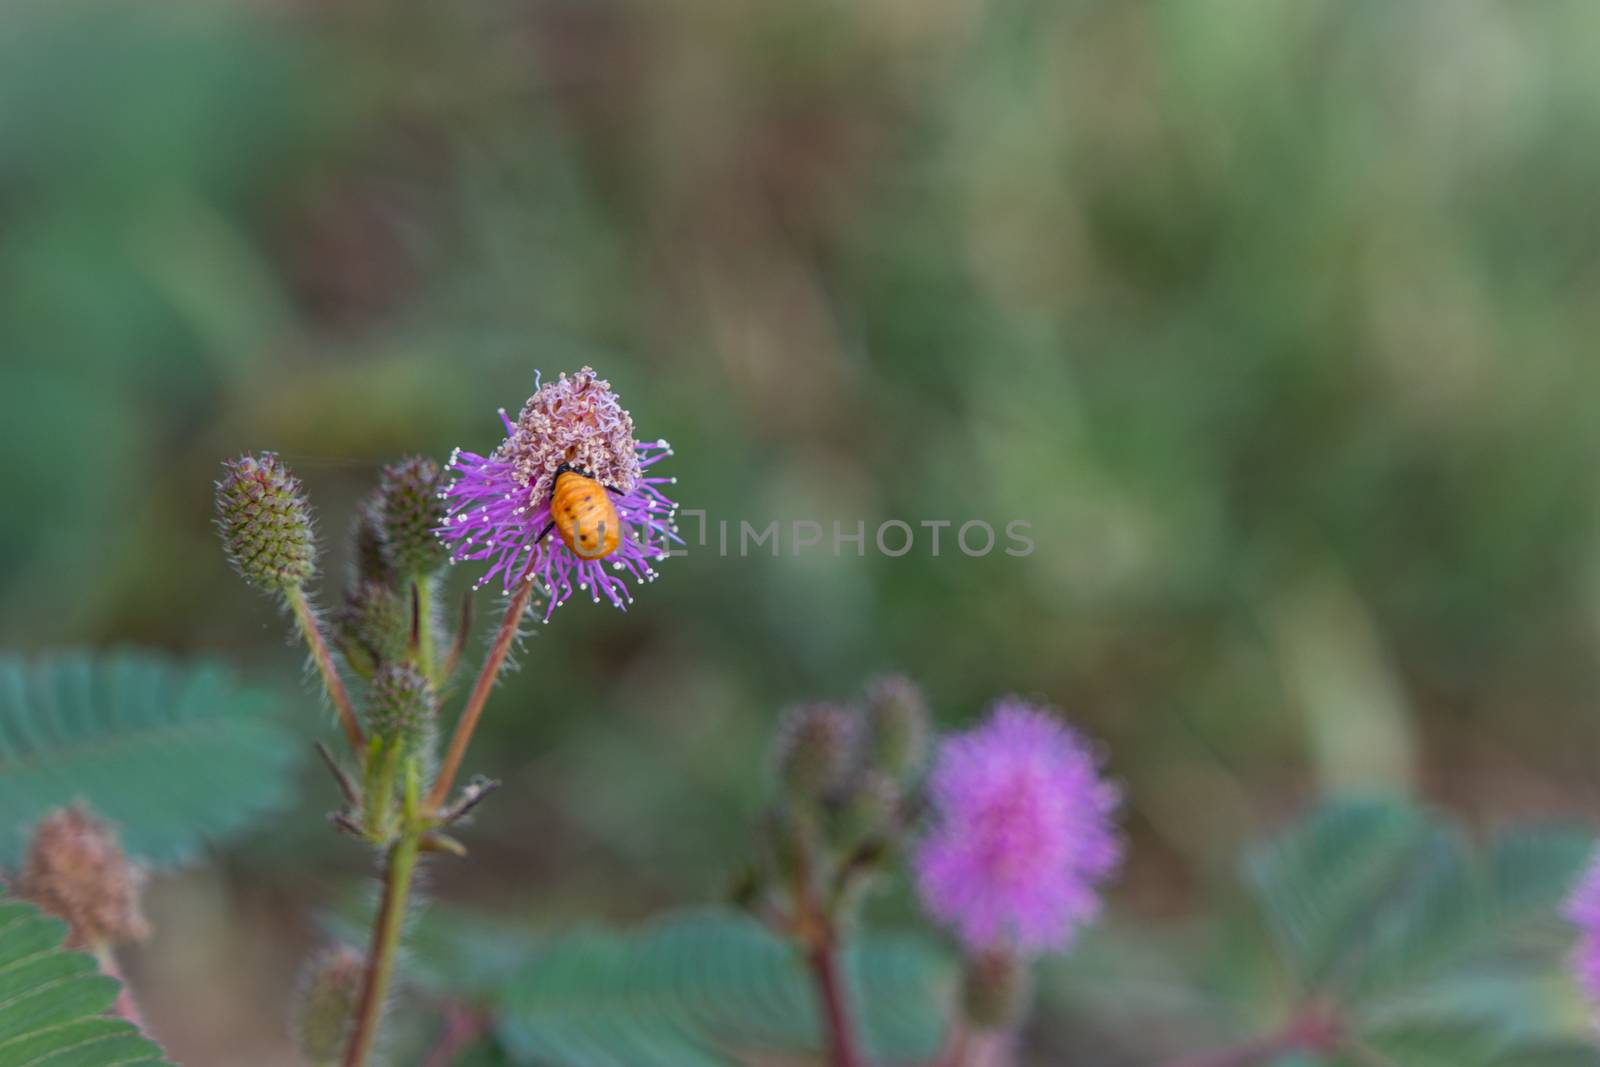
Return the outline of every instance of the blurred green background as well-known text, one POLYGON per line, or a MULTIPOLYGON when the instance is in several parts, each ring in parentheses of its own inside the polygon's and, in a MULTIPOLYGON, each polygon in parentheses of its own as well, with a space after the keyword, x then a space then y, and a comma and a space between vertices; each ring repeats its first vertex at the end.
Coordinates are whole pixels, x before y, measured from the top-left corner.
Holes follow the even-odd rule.
MULTIPOLYGON (((712 897, 741 852, 764 785, 763 743, 786 702, 851 696, 871 672, 901 668, 923 682, 942 724, 963 724, 1007 690, 1049 698, 1103 743, 1129 797, 1130 861, 1112 911, 1139 923, 1190 915, 1246 838, 1323 789, 1382 789, 1444 802, 1478 823, 1595 808, 1595 629, 1600 613, 1595 337, 1600 336, 1600 6, 1583 0, 1224 0, 1159 3, 903 0, 798 3, 337 0, 123 3, 11 3, 0 19, 0 633, 11 649, 130 643, 222 656, 284 695, 307 730, 323 722, 280 617, 227 571, 210 525, 211 483, 226 455, 271 447, 298 469, 319 510, 332 605, 352 506, 390 457, 491 449, 534 378, 592 363, 618 390, 644 436, 671 439, 680 501, 721 521, 1030 520, 1037 549, 1027 558, 916 548, 905 556, 694 552, 670 563, 627 615, 575 601, 529 641, 468 762, 507 780, 470 834, 475 862, 434 865, 434 898, 511 915, 626 919, 712 897)), ((297 816, 152 891, 158 937, 132 961, 173 1054, 194 1063, 279 1063, 292 974, 323 909, 367 869, 320 821, 333 789, 307 767, 297 816)), ((1065 1049, 1073 1021, 1046 1012, 1033 1044, 1065 1049)), ((911 920, 904 899, 878 903, 888 922, 911 920)))

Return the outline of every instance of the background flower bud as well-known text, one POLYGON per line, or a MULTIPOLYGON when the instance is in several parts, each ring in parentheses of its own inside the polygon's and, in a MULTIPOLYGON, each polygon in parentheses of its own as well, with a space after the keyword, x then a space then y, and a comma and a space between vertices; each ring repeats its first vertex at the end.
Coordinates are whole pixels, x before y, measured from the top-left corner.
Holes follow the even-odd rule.
POLYGON ((926 703, 920 688, 904 675, 885 675, 868 683, 866 698, 867 746, 869 760, 882 771, 902 779, 912 774, 922 766, 928 748, 929 718, 926 703))
POLYGON ((17 890, 19 895, 68 923, 70 929, 67 944, 80 948, 120 944, 145 938, 149 931, 138 900, 142 876, 122 852, 115 832, 80 806, 57 810, 45 816, 34 830, 17 890))
POLYGON ((358 673, 368 678, 383 665, 404 658, 411 633, 411 605, 404 596, 382 581, 359 581, 346 593, 345 602, 335 620, 335 634, 344 657, 358 673))
POLYGON ((1027 961, 1012 952, 1001 950, 991 950, 968 957, 964 964, 962 980, 962 1005, 966 1018, 976 1028, 983 1030, 1003 1030, 1012 1028, 1021 1022, 1026 1013, 1031 995, 1031 973, 1027 961))
POLYGON ((794 708, 785 714, 775 738, 773 754, 778 776, 786 788, 796 797, 818 799, 841 783, 853 764, 858 732, 857 716, 843 708, 831 705, 817 704, 794 708))
POLYGON ((224 463, 225 476, 215 484, 216 518, 228 560, 246 580, 269 591, 284 592, 302 585, 315 573, 316 549, 311 513, 299 480, 271 452, 248 454, 224 463))
POLYGON ((364 966, 363 956, 353 948, 341 944, 322 950, 307 963, 301 983, 293 1026, 295 1042, 307 1061, 314 1067, 336 1064, 342 1054, 358 998, 364 966))
POLYGON ((387 743, 398 746, 403 753, 425 755, 432 750, 436 715, 435 700, 431 685, 416 667, 406 662, 391 662, 381 667, 374 676, 368 697, 368 728, 374 734, 384 738, 387 743))
POLYGON ((828 828, 830 837, 840 848, 848 848, 869 838, 895 836, 899 829, 903 793, 897 779, 879 770, 869 767, 852 776, 846 787, 829 798, 828 813, 828 828))
POLYGON ((447 551, 435 532, 445 523, 446 503, 439 497, 440 469, 433 460, 423 457, 409 457, 385 468, 382 473, 378 492, 385 556, 390 566, 400 575, 419 575, 432 573, 446 562, 447 551))

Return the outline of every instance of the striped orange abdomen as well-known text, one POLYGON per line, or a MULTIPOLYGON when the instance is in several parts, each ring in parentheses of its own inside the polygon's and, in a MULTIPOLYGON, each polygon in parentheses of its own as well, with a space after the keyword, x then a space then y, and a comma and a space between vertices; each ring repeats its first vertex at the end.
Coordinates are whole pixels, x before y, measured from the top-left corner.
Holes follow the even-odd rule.
POLYGON ((557 476, 551 496, 551 518, 561 539, 573 553, 586 560, 602 559, 616 551, 620 542, 620 519, 608 492, 598 481, 572 471, 564 471, 557 476))

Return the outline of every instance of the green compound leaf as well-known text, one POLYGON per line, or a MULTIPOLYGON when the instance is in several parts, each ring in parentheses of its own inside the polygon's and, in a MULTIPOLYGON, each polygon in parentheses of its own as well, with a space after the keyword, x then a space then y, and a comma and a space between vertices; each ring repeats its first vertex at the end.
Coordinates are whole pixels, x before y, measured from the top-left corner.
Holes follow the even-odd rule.
POLYGON ((1587 835, 1556 828, 1523 829, 1500 834, 1476 849, 1462 830, 1397 801, 1337 801, 1327 804, 1250 857, 1247 876, 1281 955, 1303 991, 1334 992, 1347 1002, 1372 1002, 1380 1013, 1397 1014, 1449 969, 1500 953, 1541 923, 1555 926, 1559 904, 1574 882, 1593 843, 1587 835))
POLYGON ((17 868, 32 826, 46 811, 82 800, 117 827, 128 854, 157 867, 191 861, 205 843, 224 841, 288 800, 292 767, 299 761, 298 744, 272 717, 273 701, 262 692, 240 689, 229 670, 212 663, 187 665, 156 653, 121 651, 106 654, 66 652, 31 661, 12 655, 0 655, 0 867, 17 868))
POLYGON ((107 1016, 120 988, 116 980, 101 974, 92 956, 62 947, 67 927, 28 904, 0 895, 0 1067, 171 1067, 159 1049, 127 1021, 107 1016))
MULTIPOLYGON (((515 1062, 543 1067, 727 1067, 741 1063, 740 1055, 767 1052, 815 1053, 821 1042, 812 988, 796 950, 744 916, 707 911, 673 916, 632 932, 586 931, 554 940, 508 984, 501 1007, 500 1041, 515 1062)), ((852 998, 871 1060, 882 1065, 926 1061, 938 1048, 944 1004, 954 976, 950 962, 925 942, 911 938, 863 934, 844 961, 852 998)))
POLYGON ((1274 840, 1247 855, 1245 879, 1261 907, 1283 960, 1302 990, 1320 989, 1330 984, 1336 969, 1361 931, 1371 927, 1374 903, 1406 864, 1413 848, 1429 829, 1421 814, 1405 804, 1386 800, 1331 801, 1274 840))

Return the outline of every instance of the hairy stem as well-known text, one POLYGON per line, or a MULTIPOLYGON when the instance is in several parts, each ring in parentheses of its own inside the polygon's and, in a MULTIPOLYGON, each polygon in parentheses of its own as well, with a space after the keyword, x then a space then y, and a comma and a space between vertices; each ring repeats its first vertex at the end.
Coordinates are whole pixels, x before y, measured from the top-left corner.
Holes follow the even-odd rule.
POLYGON ((403 930, 409 898, 416 867, 422 830, 418 818, 418 777, 414 762, 406 767, 405 814, 400 836, 390 847, 386 861, 381 904, 374 926, 352 1031, 341 1067, 364 1067, 376 1040, 403 930))
POLYGON ((417 642, 416 656, 421 674, 437 687, 439 679, 435 674, 434 630, 432 614, 433 583, 426 575, 415 575, 412 580, 415 592, 414 602, 416 617, 415 622, 417 642))
POLYGON ((518 634, 522 616, 533 591, 533 584, 525 575, 519 577, 488 655, 477 677, 458 721, 428 800, 428 809, 437 809, 447 799, 473 733, 505 659, 518 634))
POLYGON ((285 594, 298 626, 316 664, 328 696, 334 707, 353 752, 360 753, 363 746, 362 733, 348 693, 336 667, 320 626, 311 609, 304 592, 300 587, 293 587, 285 594))
POLYGON ((808 951, 808 961, 824 1017, 830 1067, 861 1067, 854 1030, 838 965, 838 956, 832 936, 823 939, 808 951))

